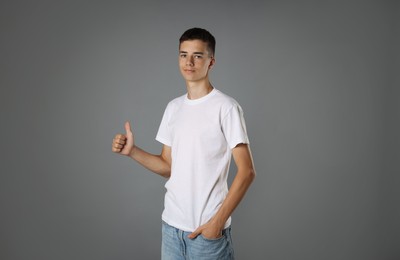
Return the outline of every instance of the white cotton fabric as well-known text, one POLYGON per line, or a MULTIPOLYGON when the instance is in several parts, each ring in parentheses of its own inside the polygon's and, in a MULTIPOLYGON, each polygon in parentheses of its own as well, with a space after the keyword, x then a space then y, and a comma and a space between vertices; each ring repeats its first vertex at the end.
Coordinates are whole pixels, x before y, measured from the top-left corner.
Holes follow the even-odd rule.
MULTIPOLYGON (((170 225, 182 230, 192 232, 198 227, 206 223, 217 212, 228 192, 227 178, 231 156, 231 150, 239 143, 249 143, 241 106, 233 99, 214 88, 209 94, 201 98, 193 100, 188 99, 186 94, 173 100, 168 104, 163 116, 156 138, 160 142, 171 147, 171 154, 172 160, 171 175, 165 185, 166 190, 162 219, 170 225)), ((231 224, 231 217, 225 224, 225 228, 231 224)))

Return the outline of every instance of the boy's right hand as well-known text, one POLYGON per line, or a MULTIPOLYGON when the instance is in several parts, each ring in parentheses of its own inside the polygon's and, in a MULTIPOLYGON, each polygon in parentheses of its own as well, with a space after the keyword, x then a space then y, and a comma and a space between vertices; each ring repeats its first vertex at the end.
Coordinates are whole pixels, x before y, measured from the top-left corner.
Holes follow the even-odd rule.
POLYGON ((127 120, 127 122, 125 122, 125 128, 126 134, 116 134, 113 140, 112 149, 113 152, 118 153, 122 155, 127 155, 128 157, 131 153, 134 147, 134 136, 131 130, 130 124, 127 120))

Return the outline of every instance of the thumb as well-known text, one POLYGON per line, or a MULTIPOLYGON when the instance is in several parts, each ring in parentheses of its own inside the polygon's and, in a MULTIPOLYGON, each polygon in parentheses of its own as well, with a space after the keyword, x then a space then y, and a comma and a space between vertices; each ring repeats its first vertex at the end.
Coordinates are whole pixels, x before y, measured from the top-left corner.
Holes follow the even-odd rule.
POLYGON ((126 121, 125 124, 125 128, 127 136, 128 135, 132 134, 131 127, 129 121, 126 121))

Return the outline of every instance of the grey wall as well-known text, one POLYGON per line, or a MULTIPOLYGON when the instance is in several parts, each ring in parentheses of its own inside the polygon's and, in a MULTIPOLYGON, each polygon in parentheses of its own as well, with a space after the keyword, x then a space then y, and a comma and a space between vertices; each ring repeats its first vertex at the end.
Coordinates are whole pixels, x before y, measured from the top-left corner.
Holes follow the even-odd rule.
POLYGON ((132 121, 138 145, 155 154, 162 148, 154 139, 164 108, 169 100, 184 93, 185 88, 177 67, 177 39, 185 29, 195 26, 208 28, 217 38, 217 63, 211 76, 214 86, 236 98, 244 109, 258 176, 246 197, 233 216, 233 236, 237 259, 363 259, 399 259, 399 220, 400 125, 399 4, 394 1, 205 1, 194 3, 171 1, 92 2, 88 1, 1 1, 0 6, 1 163, 0 168, 0 260, 35 259, 158 259, 160 252, 160 215, 163 207, 164 179, 111 152, 111 142, 115 133, 123 131, 124 120, 132 121))
MULTIPOLYGON (((400 127, 400 51, 398 46, 400 46, 400 18, 392 24, 396 32, 393 36, 393 48, 389 60, 394 64, 390 67, 391 75, 391 81, 388 89, 385 116, 386 114, 385 154, 384 163, 385 170, 383 175, 381 175, 380 196, 381 217, 380 220, 382 225, 381 232, 382 254, 389 259, 397 259, 390 255, 400 257, 400 249, 398 245, 400 244, 400 188, 400 127), (391 248, 396 250, 392 252, 391 248)), ((393 10, 399 18, 400 12, 400 2, 397 2, 397 7, 393 10)))

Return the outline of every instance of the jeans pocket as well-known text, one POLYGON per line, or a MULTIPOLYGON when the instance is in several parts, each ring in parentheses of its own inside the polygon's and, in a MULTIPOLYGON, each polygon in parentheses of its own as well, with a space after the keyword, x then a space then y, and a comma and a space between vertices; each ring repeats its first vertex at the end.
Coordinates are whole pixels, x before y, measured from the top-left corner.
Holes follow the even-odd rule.
POLYGON ((214 242, 222 240, 225 238, 225 234, 222 234, 220 237, 216 238, 208 238, 202 235, 202 234, 199 235, 203 240, 207 241, 214 242))

